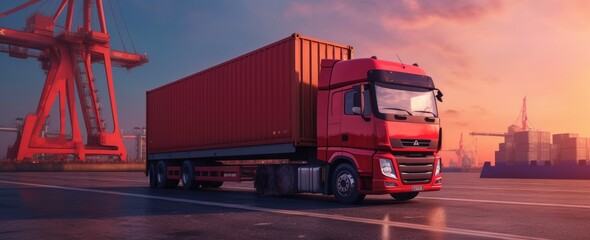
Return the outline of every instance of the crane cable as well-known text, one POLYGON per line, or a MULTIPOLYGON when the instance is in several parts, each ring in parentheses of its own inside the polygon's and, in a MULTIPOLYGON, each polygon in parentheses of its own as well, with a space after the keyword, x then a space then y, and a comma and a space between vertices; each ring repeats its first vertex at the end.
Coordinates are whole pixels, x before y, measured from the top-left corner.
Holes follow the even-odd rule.
POLYGON ((124 11, 122 11, 122 9, 120 5, 120 1, 118 0, 117 1, 117 3, 123 22, 124 25, 129 39, 131 43, 131 45, 133 49, 134 53, 137 53, 136 48, 135 50, 134 42, 130 34, 129 29, 127 24, 126 19, 124 15, 124 11))
MULTIPOLYGON (((520 108, 519 114, 515 120, 512 125, 517 125, 519 121, 522 117, 524 117, 522 113, 523 111, 524 105, 520 108)), ((536 129, 532 123, 527 117, 526 121, 530 127, 529 126, 527 130, 534 130, 536 129)))
POLYGON ((517 126, 517 125, 519 121, 519 119, 521 119, 523 107, 522 105, 521 108, 519 111, 519 113, 517 117, 512 124, 513 125, 517 126))
POLYGON ((122 35, 119 28, 117 19, 113 8, 111 2, 111 0, 108 0, 108 3, 111 10, 111 14, 112 14, 119 37, 120 40, 122 45, 125 52, 127 52, 126 47, 123 40, 122 35))
POLYGON ((41 12, 41 10, 45 10, 47 8, 45 7, 49 1, 42 1, 42 3, 37 5, 34 11, 33 10, 34 14, 36 12, 41 12))

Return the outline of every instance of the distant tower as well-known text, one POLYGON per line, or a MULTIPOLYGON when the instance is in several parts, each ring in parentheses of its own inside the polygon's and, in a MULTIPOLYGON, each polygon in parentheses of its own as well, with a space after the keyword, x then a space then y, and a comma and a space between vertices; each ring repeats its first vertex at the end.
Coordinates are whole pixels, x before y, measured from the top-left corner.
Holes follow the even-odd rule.
POLYGON ((460 138, 459 147, 459 151, 458 155, 459 159, 459 167, 467 167, 464 163, 464 155, 463 138, 463 133, 461 133, 460 138))
POLYGON ((523 98, 522 115, 522 131, 527 131, 528 128, 527 123, 528 120, 526 108, 526 97, 523 98))

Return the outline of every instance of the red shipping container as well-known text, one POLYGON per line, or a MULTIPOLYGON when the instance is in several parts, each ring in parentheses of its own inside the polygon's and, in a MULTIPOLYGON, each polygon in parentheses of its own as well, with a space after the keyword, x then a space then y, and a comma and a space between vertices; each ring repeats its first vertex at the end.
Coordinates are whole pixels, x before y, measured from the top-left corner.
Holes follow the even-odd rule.
POLYGON ((160 153, 289 143, 295 146, 316 146, 316 109, 317 87, 321 59, 352 59, 352 47, 319 40, 295 34, 289 37, 223 63, 147 92, 147 145, 148 153, 160 153))
POLYGON ((562 148, 560 151, 560 158, 562 161, 569 160, 576 160, 574 161, 581 160, 587 160, 590 158, 589 154, 588 149, 584 147, 585 148, 562 148))
POLYGON ((587 142, 589 142, 589 139, 587 138, 566 138, 568 139, 564 139, 561 143, 561 147, 564 148, 586 148, 587 146, 587 142))
POLYGON ((560 134, 553 134, 552 139, 553 137, 553 144, 561 145, 564 140, 571 138, 578 138, 579 136, 578 134, 572 133, 564 133, 560 134))

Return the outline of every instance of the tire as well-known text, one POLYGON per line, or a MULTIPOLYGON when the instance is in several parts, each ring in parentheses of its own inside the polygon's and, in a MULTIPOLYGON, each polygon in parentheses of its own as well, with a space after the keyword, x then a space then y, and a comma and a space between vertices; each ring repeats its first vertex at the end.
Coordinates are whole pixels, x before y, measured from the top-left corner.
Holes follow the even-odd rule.
POLYGON ((151 188, 156 188, 157 184, 156 179, 156 172, 155 165, 152 163, 150 163, 146 166, 148 166, 147 175, 149 186, 151 188))
POLYGON ((156 184, 157 188, 166 188, 167 178, 167 165, 165 161, 158 161, 158 162, 156 166, 156 184))
POLYGON ((420 192, 409 192, 405 193, 400 193, 390 194, 395 200, 400 201, 407 201, 412 199, 416 197, 419 193, 420 192))
POLYGON ((157 163, 156 170, 156 184, 157 188, 173 188, 178 186, 179 180, 177 180, 167 179, 167 169, 168 163, 164 161, 160 161, 157 163))
POLYGON ((192 190, 198 188, 198 184, 194 179, 194 169, 195 165, 194 162, 190 161, 186 160, 188 161, 184 161, 181 169, 182 173, 181 174, 181 178, 184 190, 192 190))
POLYGON ((359 179, 358 175, 355 169, 349 164, 344 163, 337 166, 332 177, 332 187, 335 197, 339 202, 348 204, 359 203, 364 199, 366 195, 359 192, 359 184, 358 186, 359 179))

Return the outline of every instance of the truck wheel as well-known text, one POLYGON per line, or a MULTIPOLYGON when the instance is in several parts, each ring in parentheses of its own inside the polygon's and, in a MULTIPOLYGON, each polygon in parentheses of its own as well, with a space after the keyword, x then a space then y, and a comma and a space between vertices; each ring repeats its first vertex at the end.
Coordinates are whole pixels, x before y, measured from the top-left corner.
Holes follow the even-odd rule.
POLYGON ((154 188, 157 186, 156 173, 155 165, 153 163, 149 163, 148 165, 147 176, 150 188, 154 188))
POLYGON ((165 188, 167 184, 166 185, 167 179, 167 166, 166 162, 162 161, 159 161, 157 164, 156 169, 156 184, 158 188, 165 188))
POLYGON ((389 194, 396 200, 401 201, 405 201, 410 200, 416 197, 419 193, 420 192, 409 192, 405 193, 399 193, 389 194))
POLYGON ((336 167, 332 180, 332 184, 333 190, 335 197, 339 202, 348 204, 357 203, 363 200, 366 194, 360 194, 359 189, 358 180, 359 178, 354 168, 349 164, 341 164, 336 167))
POLYGON ((156 170, 156 184, 158 188, 172 188, 177 186, 179 182, 179 180, 177 180, 167 179, 167 168, 168 164, 164 161, 160 161, 157 163, 156 170))
POLYGON ((181 177, 184 191, 185 190, 192 190, 197 188, 198 186, 197 182, 194 179, 194 170, 195 164, 191 161, 184 161, 182 166, 182 170, 181 177))

